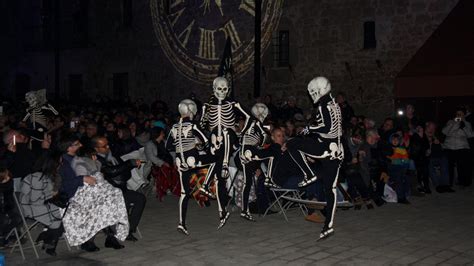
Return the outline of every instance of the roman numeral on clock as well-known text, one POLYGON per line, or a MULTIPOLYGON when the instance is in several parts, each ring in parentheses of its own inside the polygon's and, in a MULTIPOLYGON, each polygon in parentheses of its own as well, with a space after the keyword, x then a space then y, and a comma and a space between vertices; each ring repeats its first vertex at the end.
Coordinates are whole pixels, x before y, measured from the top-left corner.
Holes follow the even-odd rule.
POLYGON ((230 21, 226 23, 224 27, 220 28, 219 30, 224 32, 226 39, 229 38, 231 39, 232 46, 232 50, 234 50, 238 49, 241 45, 242 44, 232 20, 228 20, 230 21))
POLYGON ((242 9, 248 12, 250 15, 255 16, 255 0, 241 0, 241 5, 240 3, 239 9, 242 9))
POLYGON ((171 21, 171 24, 174 28, 174 26, 179 19, 181 15, 182 15, 186 8, 181 8, 183 9, 176 11, 178 12, 173 13, 168 16, 169 21, 171 21))
POLYGON ((199 28, 200 32, 200 39, 199 48, 197 56, 205 59, 212 60, 217 59, 216 56, 215 47, 214 36, 215 30, 209 30, 201 28, 199 28))
POLYGON ((186 49, 186 46, 189 40, 189 37, 192 30, 192 28, 195 22, 195 20, 193 20, 177 37, 182 46, 186 49))

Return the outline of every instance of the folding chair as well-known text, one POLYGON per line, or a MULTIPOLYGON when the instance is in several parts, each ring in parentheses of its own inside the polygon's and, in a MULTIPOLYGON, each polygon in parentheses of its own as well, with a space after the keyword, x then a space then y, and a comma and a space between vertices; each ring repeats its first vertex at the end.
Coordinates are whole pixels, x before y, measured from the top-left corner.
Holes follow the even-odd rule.
MULTIPOLYGON (((21 239, 26 236, 27 236, 31 244, 31 247, 33 250, 37 259, 39 259, 39 255, 36 247, 37 245, 33 239, 30 232, 40 224, 38 221, 34 221, 29 223, 26 221, 31 219, 26 218, 23 212, 22 208, 20 204, 17 196, 17 192, 14 192, 13 195, 18 211, 21 217, 23 226, 25 231, 20 235, 18 236, 16 241, 12 247, 10 253, 13 253, 17 246, 18 247, 19 247, 22 254, 23 259, 25 259, 24 253, 23 250, 24 248, 21 242, 21 239)), ((65 243, 68 250, 71 251, 71 248, 65 236, 61 237, 61 238, 65 240, 65 243)), ((15 227, 16 234, 19 234, 15 227)), ((12 232, 8 233, 11 234, 12 232)))
POLYGON ((7 239, 12 235, 14 235, 16 239, 16 244, 17 242, 23 259, 24 260, 26 259, 24 254, 23 247, 22 245, 20 236, 19 236, 17 228, 14 228, 7 234, 5 239, 7 239))
POLYGON ((273 188, 268 189, 271 191, 275 198, 273 202, 266 210, 263 216, 264 217, 267 215, 268 211, 272 209, 275 205, 279 207, 279 213, 283 214, 286 221, 288 220, 286 213, 293 204, 297 204, 299 208, 302 212, 305 217, 307 214, 307 209, 305 205, 297 202, 290 201, 284 202, 285 198, 284 197, 294 198, 297 199, 302 200, 301 196, 306 192, 295 189, 273 188))
MULTIPOLYGON (((320 201, 315 199, 311 200, 303 199, 300 196, 299 198, 289 194, 285 195, 282 195, 281 198, 295 203, 302 204, 307 208, 322 209, 327 205, 327 201, 320 201)), ((337 184, 337 188, 336 207, 339 208, 344 209, 348 209, 354 207, 352 200, 350 196, 347 192, 343 184, 339 183, 337 184)))
POLYGON ((153 177, 151 177, 149 181, 150 182, 143 185, 138 189, 137 188, 137 192, 139 192, 145 195, 146 198, 148 198, 154 193, 155 187, 155 178, 153 177))
POLYGON ((31 247, 33 250, 37 259, 39 259, 39 255, 37 251, 35 242, 34 242, 30 232, 40 223, 37 221, 32 222, 34 223, 28 224, 24 215, 23 212, 22 208, 18 200, 16 192, 14 192, 13 195, 17 208, 22 220, 23 226, 25 231, 20 235, 18 236, 16 241, 12 247, 12 248, 10 252, 12 254, 17 246, 19 247, 23 257, 24 260, 25 258, 23 254, 23 248, 20 240, 24 237, 27 236, 31 244, 31 247))
MULTIPOLYGON (((140 239, 144 238, 143 237, 140 230, 138 226, 137 225, 136 232, 137 234, 140 239)), ((130 203, 130 208, 128 212, 128 216, 130 215, 133 208, 134 208, 134 204, 132 203, 130 203)))
POLYGON ((138 226, 137 226, 136 230, 139 238, 142 239, 143 239, 143 237, 140 230, 138 226))

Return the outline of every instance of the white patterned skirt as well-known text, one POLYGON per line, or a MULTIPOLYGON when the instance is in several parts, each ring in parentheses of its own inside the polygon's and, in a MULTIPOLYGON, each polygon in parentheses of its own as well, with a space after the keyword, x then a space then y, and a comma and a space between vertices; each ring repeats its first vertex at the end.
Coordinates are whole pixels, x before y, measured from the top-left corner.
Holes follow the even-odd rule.
POLYGON ((126 207, 122 191, 106 182, 100 182, 93 186, 85 185, 77 190, 73 198, 71 198, 67 211, 62 220, 65 231, 65 235, 70 245, 75 246, 81 245, 90 239, 103 229, 110 226, 114 226, 115 230, 115 237, 123 242, 128 235, 129 231, 129 225, 126 207))

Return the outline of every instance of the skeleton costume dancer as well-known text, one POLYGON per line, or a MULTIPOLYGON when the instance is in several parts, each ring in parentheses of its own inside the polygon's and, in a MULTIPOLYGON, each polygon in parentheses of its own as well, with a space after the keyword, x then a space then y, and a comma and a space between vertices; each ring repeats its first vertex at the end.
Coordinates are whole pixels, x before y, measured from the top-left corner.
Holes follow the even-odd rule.
POLYGON ((48 122, 47 118, 48 116, 48 111, 55 115, 58 115, 58 113, 53 106, 47 103, 46 94, 46 89, 35 91, 31 91, 25 94, 25 99, 29 106, 26 111, 28 112, 22 121, 24 122, 28 121, 31 123, 32 129, 36 131, 31 137, 35 140, 42 141, 44 134, 47 130, 48 122))
POLYGON ((197 107, 194 101, 187 99, 180 101, 178 108, 181 117, 178 123, 174 124, 171 130, 166 144, 167 148, 174 146, 176 153, 176 157, 175 162, 179 172, 181 189, 181 194, 179 202, 179 223, 177 230, 185 235, 189 234, 186 227, 186 218, 187 206, 190 195, 190 186, 189 182, 193 169, 209 166, 208 175, 212 174, 215 163, 214 156, 200 153, 197 148, 197 137, 201 140, 202 143, 207 143, 207 139, 203 133, 198 128, 196 124, 192 121, 197 112, 197 107))
POLYGON ((322 179, 327 204, 325 209, 326 219, 324 227, 320 235, 320 239, 326 238, 334 233, 333 225, 336 203, 336 188, 340 165, 344 156, 344 153, 340 139, 342 134, 341 117, 341 112, 338 105, 330 94, 331 86, 328 80, 324 77, 316 77, 308 85, 308 91, 313 101, 317 105, 316 124, 308 126, 303 130, 303 137, 291 140, 288 144, 288 149, 289 153, 293 159, 298 165, 304 175, 303 181, 299 183, 300 188, 306 186, 314 182, 318 179, 322 179), (310 167, 308 160, 319 161, 318 177, 310 167))
POLYGON ((239 154, 242 164, 244 176, 244 188, 242 192, 242 208, 241 217, 250 221, 254 221, 254 220, 249 211, 248 206, 249 196, 255 169, 259 168, 259 164, 263 161, 268 160, 267 170, 267 174, 265 178, 265 185, 276 187, 272 180, 273 162, 274 158, 271 151, 263 149, 263 145, 268 136, 262 124, 268 114, 268 109, 266 105, 262 103, 258 103, 253 106, 251 111, 255 118, 250 123, 246 131, 242 132, 241 145, 241 149, 239 154))
POLYGON ((244 127, 246 130, 250 116, 241 108, 239 103, 228 99, 228 95, 230 90, 227 80, 223 77, 217 77, 213 82, 213 90, 214 94, 210 101, 203 106, 203 112, 201 120, 201 125, 205 128, 206 124, 211 134, 211 139, 210 148, 211 154, 216 155, 216 165, 211 174, 207 176, 203 187, 201 187, 201 192, 209 196, 211 195, 208 188, 211 180, 209 177, 217 176, 217 197, 220 219, 219 229, 224 226, 230 214, 226 209, 228 198, 226 184, 226 180, 229 176, 229 162, 231 154, 237 148, 233 145, 237 144, 237 137, 235 131, 236 122, 235 117, 235 112, 237 111, 243 114, 246 120, 244 127))

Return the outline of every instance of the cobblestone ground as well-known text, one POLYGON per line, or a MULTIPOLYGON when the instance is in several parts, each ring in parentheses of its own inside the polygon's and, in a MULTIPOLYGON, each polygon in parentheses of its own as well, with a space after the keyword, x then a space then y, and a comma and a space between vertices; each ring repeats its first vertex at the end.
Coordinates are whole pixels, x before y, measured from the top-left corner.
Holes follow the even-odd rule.
POLYGON ((258 216, 255 224, 239 218, 237 210, 233 212, 227 225, 219 231, 216 230, 218 222, 216 206, 214 202, 210 208, 200 208, 194 202, 190 202, 188 219, 190 236, 181 235, 176 230, 178 212, 177 198, 168 195, 162 203, 150 196, 140 228, 144 238, 135 243, 126 242, 125 250, 113 250, 103 247, 104 239, 103 235, 97 236, 96 243, 101 249, 98 253, 88 253, 75 249, 68 251, 63 241, 58 245, 58 256, 53 258, 42 252, 39 260, 33 259, 32 252, 27 252, 28 258, 24 262, 18 252, 6 255, 6 265, 24 264, 29 265, 217 265, 252 264, 275 265, 289 264, 294 265, 402 265, 410 264, 421 265, 474 265, 474 188, 469 188, 450 194, 434 194, 411 199, 412 205, 389 204, 373 210, 339 210, 336 215, 335 225, 336 233, 333 237, 324 241, 316 242, 321 226, 304 220, 302 214, 296 209, 289 212, 289 222, 285 221, 281 215, 275 214, 263 218, 258 216))

